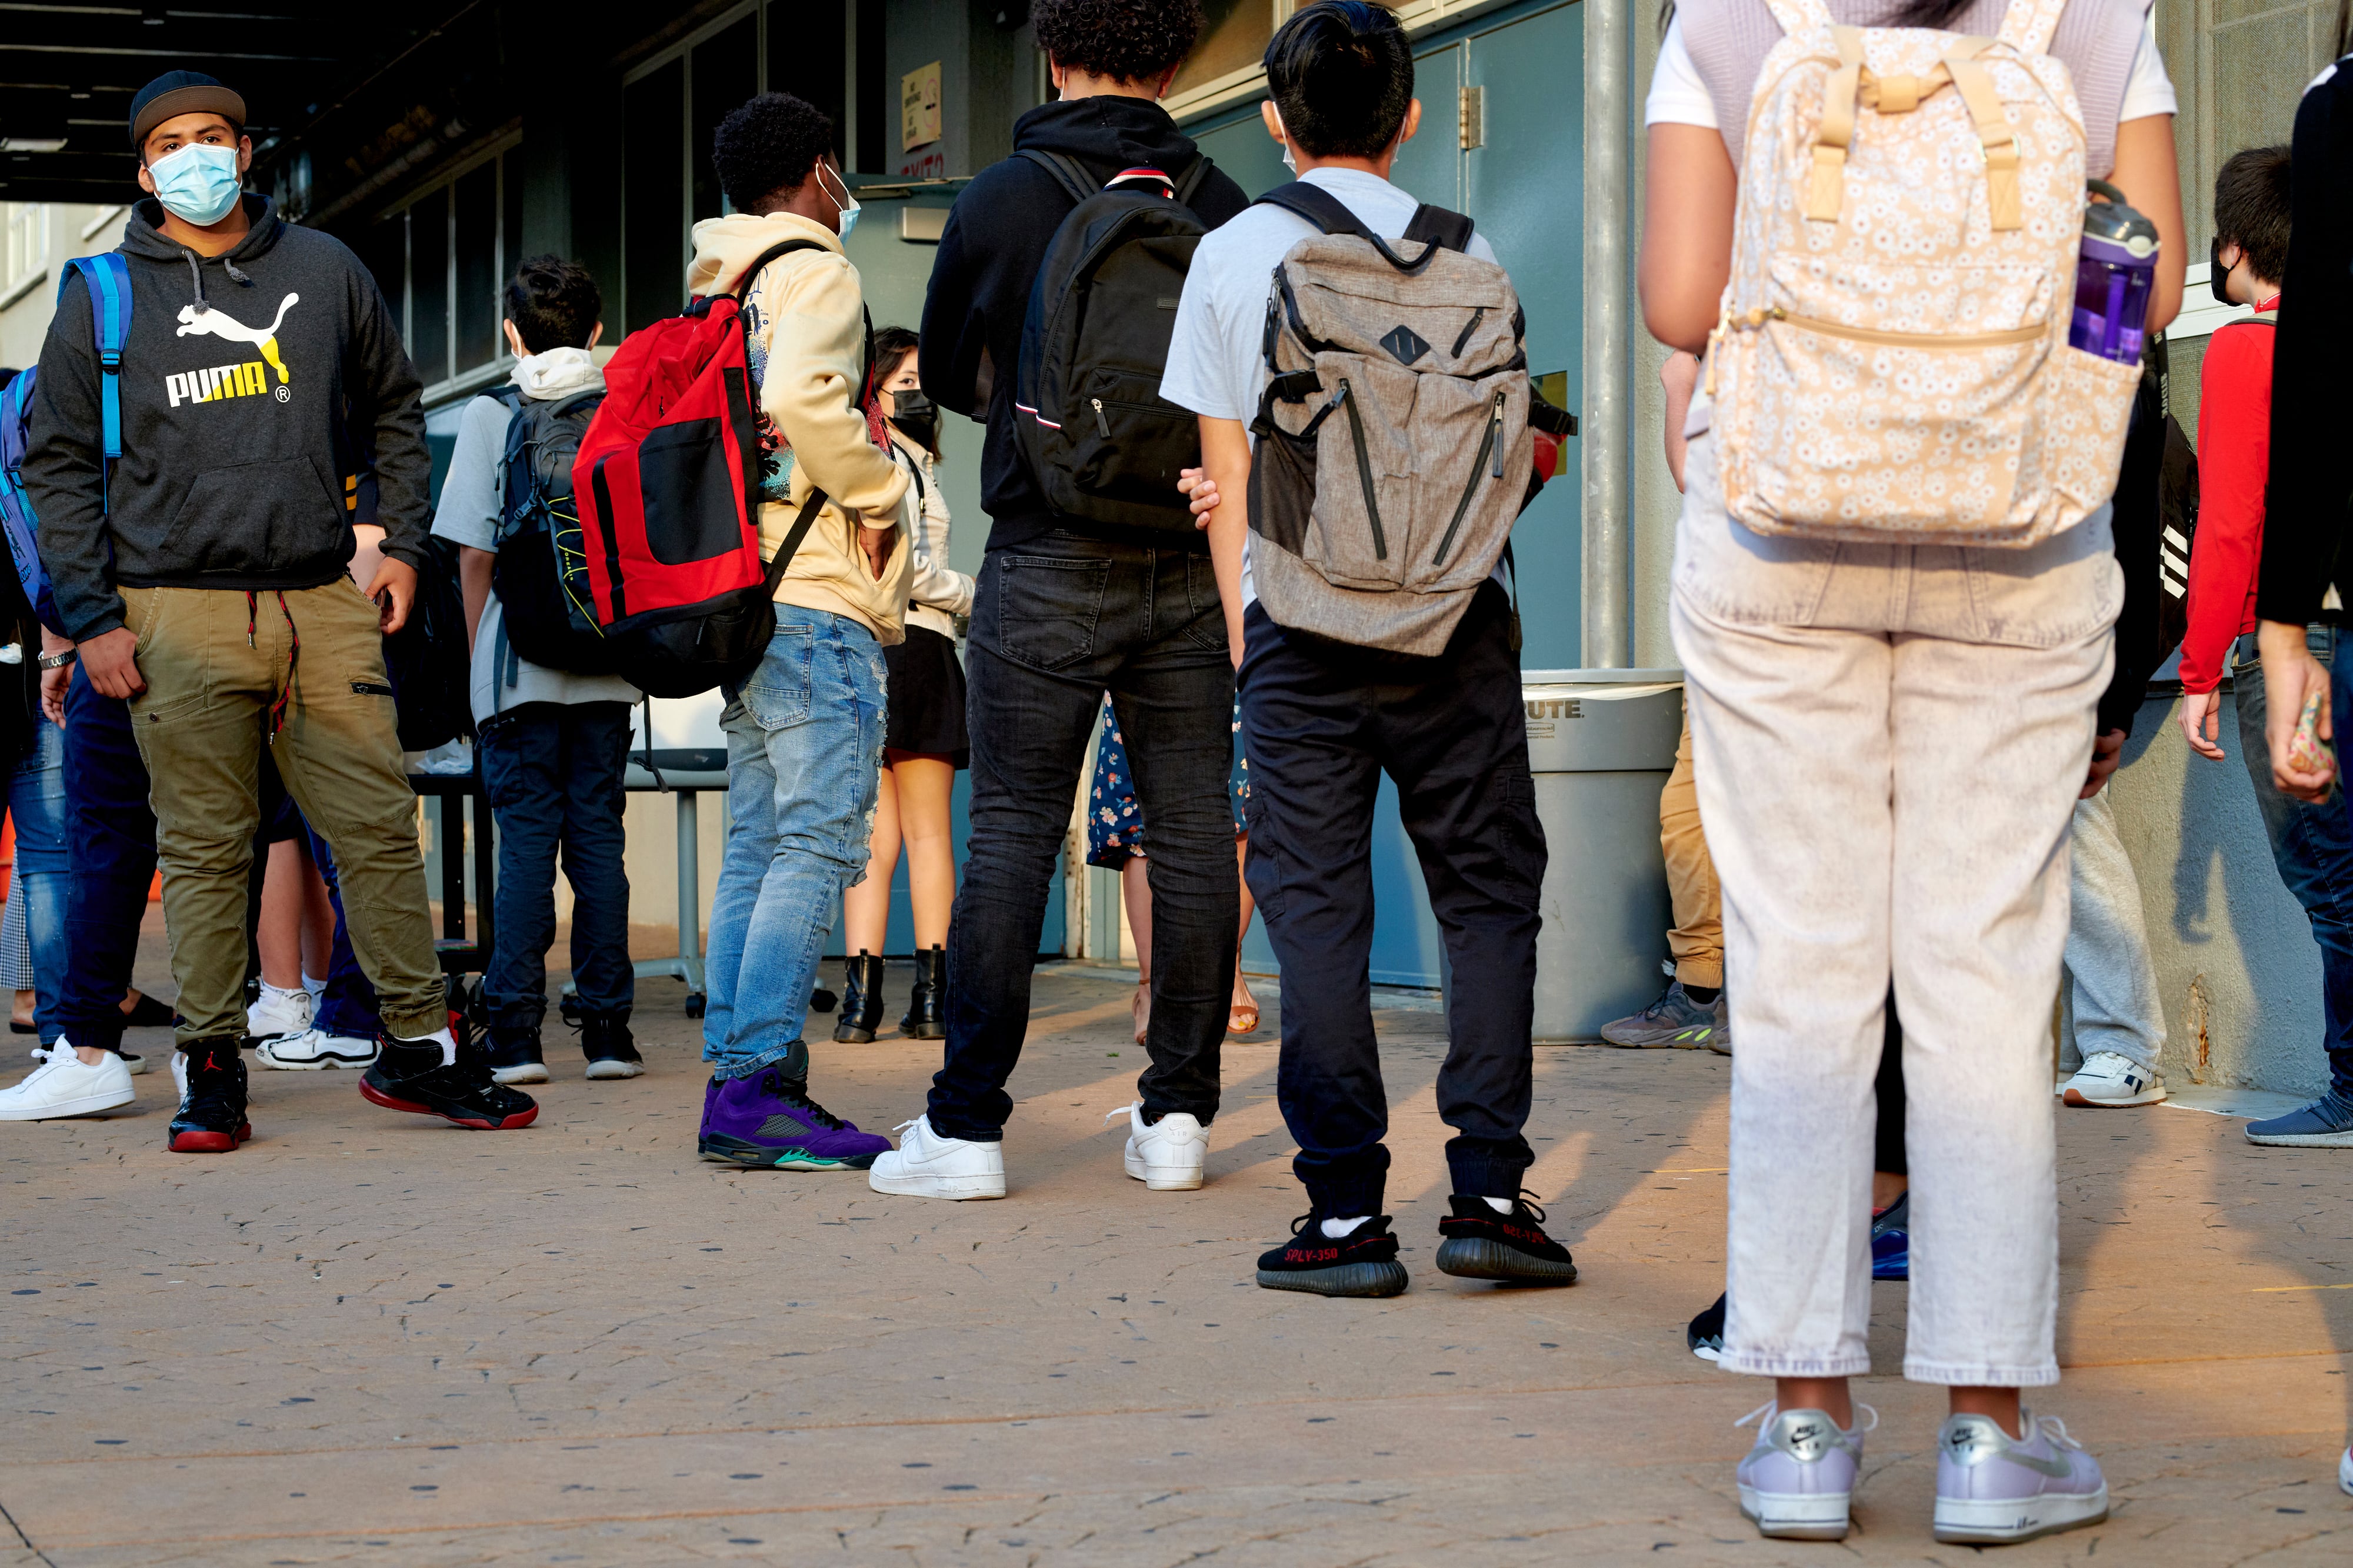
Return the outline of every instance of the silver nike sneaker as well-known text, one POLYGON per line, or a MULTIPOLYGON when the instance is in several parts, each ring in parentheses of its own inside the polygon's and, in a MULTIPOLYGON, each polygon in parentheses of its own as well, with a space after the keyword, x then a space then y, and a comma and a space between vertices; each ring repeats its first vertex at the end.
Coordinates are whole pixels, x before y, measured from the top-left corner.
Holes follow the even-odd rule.
POLYGON ((1690 998, 1681 980, 1672 980, 1659 998, 1639 1013, 1602 1026, 1600 1038, 1613 1046, 1636 1048, 1711 1048, 1721 1054, 1731 1054, 1725 993, 1720 990, 1713 1003, 1704 1005, 1690 998))
POLYGON ((2058 1418, 2021 1412, 2024 1438, 2010 1438, 1992 1418, 1973 1415, 1951 1415, 1940 1429, 1933 1535, 1941 1542, 1978 1544, 2010 1543, 2100 1521, 2108 1516, 2108 1493, 2099 1464, 2071 1438, 2058 1418))

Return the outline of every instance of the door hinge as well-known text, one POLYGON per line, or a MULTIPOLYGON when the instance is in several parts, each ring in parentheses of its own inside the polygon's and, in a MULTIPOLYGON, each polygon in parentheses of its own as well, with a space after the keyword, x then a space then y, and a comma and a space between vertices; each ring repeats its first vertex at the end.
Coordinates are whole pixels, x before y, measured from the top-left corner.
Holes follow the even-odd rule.
POLYGON ((1477 86, 1466 86, 1460 89, 1459 102, 1459 146, 1463 150, 1477 149, 1484 144, 1483 88, 1477 86))

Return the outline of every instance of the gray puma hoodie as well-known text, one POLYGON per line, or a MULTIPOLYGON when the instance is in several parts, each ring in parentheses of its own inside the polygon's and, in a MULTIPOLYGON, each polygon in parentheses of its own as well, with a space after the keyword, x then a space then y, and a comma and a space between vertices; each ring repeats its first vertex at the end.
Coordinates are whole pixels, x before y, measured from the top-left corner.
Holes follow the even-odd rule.
POLYGON ((318 587, 345 572, 354 548, 346 479, 371 465, 377 477, 385 552, 423 569, 431 511, 419 383, 376 282, 339 240, 281 220, 267 197, 246 195, 252 228, 226 256, 202 258, 164 237, 155 200, 136 204, 123 240, 133 303, 120 376, 122 455, 102 478, 100 374, 89 296, 79 272, 69 273, 41 353, 23 476, 38 521, 38 544, 68 634, 83 640, 123 624, 120 588, 162 585, 248 590, 318 587))

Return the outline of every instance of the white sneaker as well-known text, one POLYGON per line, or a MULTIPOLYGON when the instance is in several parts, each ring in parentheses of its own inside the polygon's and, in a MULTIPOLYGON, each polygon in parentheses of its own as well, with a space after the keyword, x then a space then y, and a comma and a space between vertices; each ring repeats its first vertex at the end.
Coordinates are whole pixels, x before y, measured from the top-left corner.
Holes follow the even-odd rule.
POLYGON ((2337 1478, 2340 1489, 2353 1496, 2353 1447, 2349 1447, 2340 1460, 2337 1478))
POLYGON ((306 988, 283 989, 263 984, 259 1000, 248 1009, 246 1033, 248 1039, 269 1039, 299 1034, 311 1028, 315 1003, 306 988))
POLYGON ((1166 1113, 1158 1122, 1147 1125, 1143 1120, 1140 1101, 1106 1114, 1106 1122, 1126 1116, 1130 1123, 1130 1136, 1124 1150, 1125 1173, 1155 1191, 1186 1191, 1198 1189, 1203 1184, 1203 1169, 1207 1148, 1206 1129, 1189 1113, 1166 1113))
POLYGON ((317 1027, 306 1027, 296 1033, 263 1041, 254 1052, 258 1064, 263 1068, 294 1070, 314 1070, 344 1068, 364 1070, 377 1060, 379 1047, 376 1040, 328 1035, 317 1027))
POLYGON ((136 1098, 128 1067, 112 1052, 96 1067, 82 1063, 67 1039, 61 1036, 52 1047, 36 1047, 31 1054, 41 1064, 18 1083, 0 1092, 0 1121, 38 1121, 88 1115, 126 1105, 136 1098))
POLYGON ((2158 1102, 2168 1098, 2161 1076, 2142 1068, 2119 1053, 2097 1050, 2085 1058, 2080 1068, 2060 1089, 2064 1103, 2072 1107, 2117 1108, 2158 1102))
POLYGON ((1001 1143, 947 1138, 931 1129, 927 1115, 900 1125, 895 1131, 902 1135, 899 1148, 878 1154, 869 1171, 870 1188, 880 1193, 954 1200, 998 1199, 1007 1195, 1001 1143))

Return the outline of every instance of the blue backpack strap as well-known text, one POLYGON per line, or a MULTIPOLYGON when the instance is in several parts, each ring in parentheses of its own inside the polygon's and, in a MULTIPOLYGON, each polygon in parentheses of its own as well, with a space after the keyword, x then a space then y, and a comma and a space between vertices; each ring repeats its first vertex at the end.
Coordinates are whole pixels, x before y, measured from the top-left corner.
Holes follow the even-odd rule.
MULTIPOLYGON (((130 326, 132 293, 126 258, 118 251, 71 258, 68 265, 83 277, 90 303, 95 341, 100 364, 103 454, 107 465, 122 456, 119 374, 130 326)), ((66 279, 60 279, 60 299, 66 279)), ((102 468, 102 487, 107 471, 102 468)))

